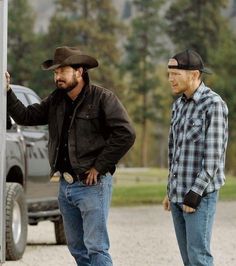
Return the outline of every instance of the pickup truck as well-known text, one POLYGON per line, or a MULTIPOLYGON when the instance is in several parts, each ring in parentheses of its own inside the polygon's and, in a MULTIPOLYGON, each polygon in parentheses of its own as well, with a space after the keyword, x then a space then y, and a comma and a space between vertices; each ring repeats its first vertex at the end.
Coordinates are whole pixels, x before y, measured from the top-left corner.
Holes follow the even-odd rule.
MULTIPOLYGON (((66 244, 62 218, 58 206, 57 196, 58 192, 58 183, 51 183, 49 175, 50 171, 47 148, 48 142, 48 133, 47 126, 19 126, 11 119, 12 124, 11 128, 7 130, 6 143, 6 260, 17 260, 22 257, 27 243, 27 229, 28 225, 36 225, 41 221, 49 220, 54 223, 56 242, 58 244, 66 244)), ((35 92, 28 88, 17 85, 10 85, 17 96, 25 106, 41 101, 39 97, 35 92)))

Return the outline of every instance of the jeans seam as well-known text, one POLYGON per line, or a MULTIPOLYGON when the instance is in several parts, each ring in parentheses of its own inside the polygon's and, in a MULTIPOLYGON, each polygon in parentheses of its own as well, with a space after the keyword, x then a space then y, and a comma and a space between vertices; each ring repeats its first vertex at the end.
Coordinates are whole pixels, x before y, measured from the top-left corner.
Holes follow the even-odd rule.
MULTIPOLYGON (((206 198, 207 202, 207 210, 206 221, 205 226, 206 226, 204 234, 204 240, 205 250, 207 246, 207 231, 209 220, 209 210, 208 212, 209 208, 209 200, 207 199, 206 198)), ((206 252, 204 255, 204 263, 206 263, 206 252)))
MULTIPOLYGON (((102 189, 100 190, 101 194, 100 196, 101 202, 100 200, 102 212, 102 222, 106 229, 107 232, 107 226, 105 216, 106 216, 105 212, 106 212, 105 208, 105 204, 106 204, 105 200, 106 196, 108 196, 107 194, 105 197, 105 193, 109 194, 109 186, 108 181, 103 179, 103 182, 101 182, 101 187, 102 189), (107 189, 106 187, 107 185, 107 189)), ((100 244, 104 243, 104 238, 103 240, 104 234, 104 232, 100 232, 101 234, 101 238, 100 236, 101 242, 100 244)), ((105 179, 107 175, 104 175, 104 177, 105 179)), ((106 206, 108 209, 109 207, 110 206, 106 206)))
MULTIPOLYGON (((100 203, 100 207, 101 211, 100 210, 101 216, 101 221, 103 225, 104 223, 104 207, 103 209, 104 198, 103 193, 104 195, 103 189, 104 191, 104 185, 102 181, 100 184, 100 189, 98 194, 99 194, 100 203)), ((102 230, 104 229, 100 230, 99 235, 100 235, 99 240, 100 238, 99 245, 100 246, 102 246, 103 241, 103 237, 102 237, 103 235, 102 230)))

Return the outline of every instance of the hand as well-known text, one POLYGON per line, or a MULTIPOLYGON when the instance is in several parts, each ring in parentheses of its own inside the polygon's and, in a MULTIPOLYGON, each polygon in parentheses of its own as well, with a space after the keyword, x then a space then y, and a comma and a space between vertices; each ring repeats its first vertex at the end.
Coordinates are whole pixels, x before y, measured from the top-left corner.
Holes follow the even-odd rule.
POLYGON ((183 211, 187 213, 192 213, 196 211, 197 210, 193 208, 183 204, 183 211))
POLYGON ((10 75, 7 71, 5 74, 6 80, 6 90, 8 91, 10 88, 10 75))
POLYGON ((165 196, 165 197, 162 203, 164 210, 169 211, 170 211, 170 202, 168 196, 165 196))
POLYGON ((85 185, 90 185, 97 184, 97 180, 99 173, 93 166, 91 169, 86 172, 88 175, 85 182, 87 184, 85 185))

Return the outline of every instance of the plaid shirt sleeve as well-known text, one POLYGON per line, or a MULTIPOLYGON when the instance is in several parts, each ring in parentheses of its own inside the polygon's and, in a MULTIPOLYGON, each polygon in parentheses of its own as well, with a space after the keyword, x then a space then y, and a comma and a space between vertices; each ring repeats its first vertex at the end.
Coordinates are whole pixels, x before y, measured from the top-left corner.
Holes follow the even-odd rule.
POLYGON ((169 134, 169 138, 168 143, 169 143, 168 156, 168 162, 169 170, 171 170, 171 165, 173 154, 173 144, 174 146, 173 140, 173 136, 170 128, 169 134))
POLYGON ((173 156, 174 142, 173 138, 172 125, 174 110, 174 104, 173 106, 172 115, 171 119, 171 123, 169 131, 168 144, 168 160, 169 172, 171 169, 172 158, 173 156))
POLYGON ((191 190, 195 192, 201 196, 209 183, 214 178, 219 167, 220 162, 224 159, 223 156, 224 156, 228 138, 228 110, 226 104, 222 101, 214 102, 208 113, 207 122, 207 126, 205 134, 205 140, 204 159, 202 169, 195 180, 195 182, 191 190))

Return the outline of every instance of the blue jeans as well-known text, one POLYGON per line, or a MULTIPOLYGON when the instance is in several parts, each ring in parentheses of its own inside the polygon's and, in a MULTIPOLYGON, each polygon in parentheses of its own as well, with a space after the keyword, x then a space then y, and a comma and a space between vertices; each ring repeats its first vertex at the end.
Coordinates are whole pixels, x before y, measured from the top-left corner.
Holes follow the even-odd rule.
POLYGON ((213 258, 211 254, 210 247, 210 243, 214 218, 218 196, 218 191, 210 193, 203 197, 195 213, 189 213, 183 212, 182 208, 182 204, 175 203, 171 203, 171 211, 175 229, 175 231, 180 251, 184 265, 189 266, 213 266, 213 258))
POLYGON ((58 196, 60 210, 62 214, 64 225, 65 233, 69 250, 79 266, 112 266, 112 260, 108 252, 109 246, 109 239, 107 229, 107 221, 112 191, 112 178, 111 174, 107 174, 102 176, 96 185, 87 186, 82 182, 76 182, 72 184, 68 184, 63 178, 60 182, 59 198, 58 196))

